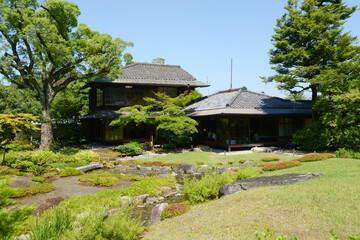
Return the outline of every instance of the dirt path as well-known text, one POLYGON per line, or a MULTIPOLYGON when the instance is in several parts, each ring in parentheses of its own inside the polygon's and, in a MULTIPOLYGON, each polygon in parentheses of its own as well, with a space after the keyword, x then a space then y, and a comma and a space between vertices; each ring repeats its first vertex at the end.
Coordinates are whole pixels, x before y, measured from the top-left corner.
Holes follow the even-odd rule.
MULTIPOLYGON (((131 181, 119 180, 111 187, 93 186, 89 184, 77 181, 78 176, 73 176, 69 177, 65 177, 54 180, 51 184, 56 187, 56 190, 48 193, 17 199, 21 205, 26 204, 35 204, 39 206, 35 211, 35 213, 41 213, 47 209, 54 206, 59 204, 62 200, 73 197, 77 196, 92 195, 103 190, 110 189, 119 189, 129 187, 132 183, 131 181)), ((21 177, 21 179, 15 179, 14 182, 19 181, 23 182, 28 181, 30 185, 32 181, 28 178, 28 179, 21 177)))

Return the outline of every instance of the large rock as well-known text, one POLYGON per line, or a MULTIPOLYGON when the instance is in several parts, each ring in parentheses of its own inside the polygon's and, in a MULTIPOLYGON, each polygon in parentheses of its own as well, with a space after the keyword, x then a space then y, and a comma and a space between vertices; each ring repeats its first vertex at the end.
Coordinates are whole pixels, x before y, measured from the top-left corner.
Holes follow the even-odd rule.
POLYGON ((279 149, 276 147, 254 147, 250 150, 254 153, 269 153, 274 152, 272 151, 279 149))
POLYGON ((145 203, 147 197, 149 197, 149 194, 141 194, 143 195, 136 196, 133 198, 133 202, 136 204, 138 202, 145 203))
POLYGON ((153 204, 159 202, 159 199, 156 197, 149 197, 146 199, 146 203, 149 204, 153 204))
POLYGON ((155 223, 160 222, 161 218, 161 214, 164 209, 164 208, 168 206, 168 203, 162 203, 157 205, 151 210, 150 216, 148 224, 149 226, 155 223))
POLYGON ((99 162, 91 162, 90 165, 79 167, 75 169, 82 171, 83 172, 85 172, 98 169, 102 168, 103 164, 99 162))
POLYGON ((187 174, 196 172, 197 169, 195 165, 193 164, 186 163, 182 163, 177 166, 176 165, 175 171, 183 174, 187 174))
POLYGON ((254 161, 247 161, 243 163, 238 167, 244 168, 245 167, 255 167, 256 165, 254 161))
POLYGON ((308 173, 306 174, 288 174, 276 176, 270 176, 258 177, 236 181, 222 186, 219 191, 219 197, 220 197, 236 193, 241 191, 264 186, 277 185, 284 185, 291 184, 304 181, 322 176, 322 173, 308 173))

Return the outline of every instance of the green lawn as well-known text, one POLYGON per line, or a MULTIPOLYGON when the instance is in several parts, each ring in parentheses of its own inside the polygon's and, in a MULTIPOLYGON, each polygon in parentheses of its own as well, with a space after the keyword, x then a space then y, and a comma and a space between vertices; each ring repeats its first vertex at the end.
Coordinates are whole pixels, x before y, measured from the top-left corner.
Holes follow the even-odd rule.
POLYGON ((253 160, 258 163, 261 162, 260 158, 269 157, 276 157, 280 158, 280 161, 285 161, 294 159, 295 157, 283 155, 279 155, 270 153, 259 153, 249 154, 233 155, 229 155, 225 156, 214 153, 208 152, 184 152, 186 153, 173 154, 165 156, 160 157, 141 159, 137 161, 143 162, 146 161, 160 161, 167 162, 182 163, 205 164, 211 166, 219 166, 219 162, 225 165, 230 161, 233 161, 235 165, 239 165, 239 160, 253 160))
MULTIPOLYGON (((255 239, 255 232, 263 232, 269 229, 279 234, 306 240, 317 239, 331 239, 329 229, 334 229, 340 239, 348 239, 349 234, 360 233, 360 160, 346 159, 332 159, 316 162, 304 163, 300 166, 268 173, 266 175, 278 175, 288 173, 296 173, 319 172, 323 173, 323 177, 292 185, 264 187, 241 192, 224 198, 200 205, 194 206, 190 212, 184 215, 163 221, 151 227, 143 239, 255 239)), ((232 158, 245 159, 262 157, 254 155, 241 155, 218 158, 225 161, 232 158)), ((205 158, 212 163, 217 161, 209 156, 205 158)), ((192 160, 196 161, 195 156, 192 160)), ((204 153, 196 153, 200 155, 204 153)))

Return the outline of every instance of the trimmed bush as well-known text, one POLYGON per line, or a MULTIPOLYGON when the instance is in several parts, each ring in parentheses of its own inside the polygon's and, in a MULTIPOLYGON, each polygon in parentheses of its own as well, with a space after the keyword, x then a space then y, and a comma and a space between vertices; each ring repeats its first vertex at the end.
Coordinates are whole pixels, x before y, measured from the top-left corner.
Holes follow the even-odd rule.
POLYGON ((61 177, 63 177, 72 176, 85 174, 81 171, 73 168, 65 168, 64 171, 63 169, 59 175, 61 177))
POLYGON ((240 159, 239 162, 241 164, 246 162, 248 160, 240 159))
POLYGON ((138 155, 142 153, 142 148, 144 146, 140 143, 133 141, 119 146, 115 148, 115 150, 128 155, 138 155))
POLYGON ((281 159, 277 157, 265 157, 267 158, 262 158, 261 161, 265 162, 269 162, 278 161, 281 159))
POLYGON ((290 160, 292 161, 287 161, 272 163, 265 164, 263 168, 264 171, 272 171, 282 169, 293 167, 301 165, 301 163, 299 161, 295 160, 290 160))
POLYGON ((162 148, 169 149, 175 149, 176 147, 176 145, 172 143, 165 143, 167 144, 163 144, 162 147, 162 148))
POLYGON ((234 162, 232 161, 228 161, 229 166, 230 165, 233 165, 234 162))
POLYGON ((92 162, 93 161, 100 156, 98 154, 90 150, 80 150, 74 155, 69 158, 70 162, 79 163, 83 164, 84 163, 92 162))
POLYGON ((161 215, 161 219, 163 220, 167 218, 170 218, 181 215, 189 211, 191 206, 180 203, 173 203, 175 204, 171 204, 164 208, 164 209, 161 215))
POLYGON ((45 193, 53 191, 57 188, 56 187, 47 183, 39 183, 41 184, 34 185, 28 188, 7 188, 6 191, 8 191, 10 193, 10 197, 13 198, 18 198, 33 195, 45 193))
POLYGON ((312 154, 309 154, 304 156, 300 158, 295 159, 296 161, 303 162, 310 162, 324 160, 330 158, 335 158, 336 156, 332 154, 328 153, 316 153, 312 154))
POLYGON ((34 176, 36 177, 32 177, 31 180, 31 181, 40 182, 41 183, 45 181, 45 178, 40 176, 34 176))
POLYGON ((94 185, 109 186, 113 186, 114 184, 118 179, 118 178, 109 174, 104 175, 96 174, 87 174, 80 176, 78 179, 78 181, 84 182, 88 182, 93 184, 94 185))
POLYGON ((32 173, 36 176, 42 175, 46 173, 48 169, 46 166, 33 165, 33 167, 32 165, 28 171, 32 173))

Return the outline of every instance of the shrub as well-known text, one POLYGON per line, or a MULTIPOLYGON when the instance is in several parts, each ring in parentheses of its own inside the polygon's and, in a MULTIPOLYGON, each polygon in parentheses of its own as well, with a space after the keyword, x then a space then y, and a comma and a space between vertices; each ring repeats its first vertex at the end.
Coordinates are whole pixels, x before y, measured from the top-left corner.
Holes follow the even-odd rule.
POLYGON ((48 169, 46 166, 42 166, 34 165, 30 167, 29 172, 33 173, 36 176, 38 176, 46 173, 48 169))
POLYGON ((181 215, 185 213, 190 210, 190 206, 180 203, 173 203, 175 204, 171 204, 164 208, 163 212, 161 214, 161 219, 163 220, 167 218, 170 218, 181 215))
POLYGON ((113 186, 114 184, 118 179, 116 176, 111 174, 105 173, 97 174, 99 173, 95 173, 91 174, 85 174, 79 177, 78 180, 78 181, 91 183, 94 185, 109 186, 113 186))
POLYGON ((351 150, 351 149, 340 148, 337 152, 336 150, 336 156, 338 157, 345 158, 349 158, 348 156, 350 156, 350 158, 351 158, 360 159, 360 150, 358 149, 351 150))
POLYGON ((51 163, 60 162, 62 159, 62 157, 60 153, 54 153, 53 151, 46 149, 45 150, 37 151, 32 152, 32 153, 29 158, 29 162, 30 161, 37 165, 42 165, 46 163, 51 163))
POLYGON ((9 191, 2 191, 7 187, 8 181, 0 181, 0 239, 14 239, 18 235, 20 231, 23 226, 24 222, 33 211, 35 208, 35 206, 24 205, 16 207, 12 206, 17 202, 9 201, 9 191))
POLYGON ((75 218, 71 216, 70 210, 58 208, 51 212, 52 214, 46 216, 41 218, 37 217, 34 224, 32 225, 30 234, 32 239, 40 240, 55 239, 61 239, 60 236, 68 229, 72 229, 72 226, 75 220, 75 218))
POLYGON ((301 162, 310 162, 324 160, 329 158, 333 158, 336 157, 335 155, 327 153, 315 153, 313 154, 309 154, 294 160, 301 162))
POLYGON ((45 193, 53 191, 57 188, 56 187, 47 183, 39 183, 41 184, 34 185, 28 188, 10 188, 11 196, 13 198, 18 198, 33 195, 45 193))
POLYGON ((19 160, 15 162, 16 163, 11 165, 11 166, 18 169, 22 172, 28 171, 30 168, 34 166, 33 162, 29 161, 23 161, 19 160))
POLYGON ((120 145, 114 149, 122 153, 129 155, 138 155, 142 153, 142 149, 143 145, 140 143, 136 142, 132 141, 134 142, 125 143, 127 144, 120 145))
POLYGON ((31 181, 40 182, 41 183, 45 181, 45 178, 40 176, 34 176, 36 177, 32 177, 31 180, 31 181))
POLYGON ((191 179, 185 178, 184 181, 184 185, 183 194, 185 198, 189 200, 192 205, 205 202, 214 199, 218 197, 220 187, 225 184, 232 182, 236 180, 236 175, 232 172, 226 172, 222 174, 216 173, 212 173, 206 174, 199 180, 195 178, 191 179))
POLYGON ((230 165, 233 165, 234 162, 232 161, 228 161, 229 166, 230 165))
POLYGON ((264 171, 272 171, 282 169, 288 168, 301 165, 301 163, 299 161, 295 160, 290 160, 292 161, 287 161, 272 163, 265 164, 263 168, 264 171))
POLYGON ((246 162, 248 160, 240 159, 239 162, 241 164, 246 162))
POLYGON ((277 161, 281 160, 277 157, 265 157, 267 158, 262 158, 261 161, 266 162, 270 162, 277 161))
POLYGON ((134 218, 131 213, 132 213, 131 208, 127 207, 123 207, 123 208, 113 215, 107 218, 104 218, 104 210, 96 209, 88 214, 84 214, 76 219, 76 223, 74 228, 68 230, 63 234, 61 239, 75 240, 80 239, 96 239, 101 240, 110 239, 133 240, 138 239, 145 229, 144 223, 138 218, 134 218))
POLYGON ((204 165, 204 162, 196 162, 197 165, 204 165))
POLYGON ((162 147, 162 148, 169 149, 175 149, 176 147, 176 145, 172 143, 165 143, 167 144, 163 144, 162 147))
POLYGON ((30 151, 34 149, 34 146, 28 143, 28 141, 24 138, 16 138, 13 142, 7 145, 7 149, 11 149, 11 150, 16 152, 23 151, 30 151))
POLYGON ((239 168, 237 172, 236 173, 236 181, 239 180, 251 178, 260 176, 259 175, 259 172, 255 169, 251 167, 246 167, 248 168, 239 168))
POLYGON ((70 176, 80 175, 85 174, 81 171, 73 168, 65 168, 65 169, 61 171, 59 176, 61 177, 65 177, 70 176))
POLYGON ((70 156, 70 161, 76 163, 85 163, 94 161, 95 159, 99 157, 100 156, 96 153, 90 150, 80 150, 80 151, 76 153, 76 154, 71 157, 70 156))

